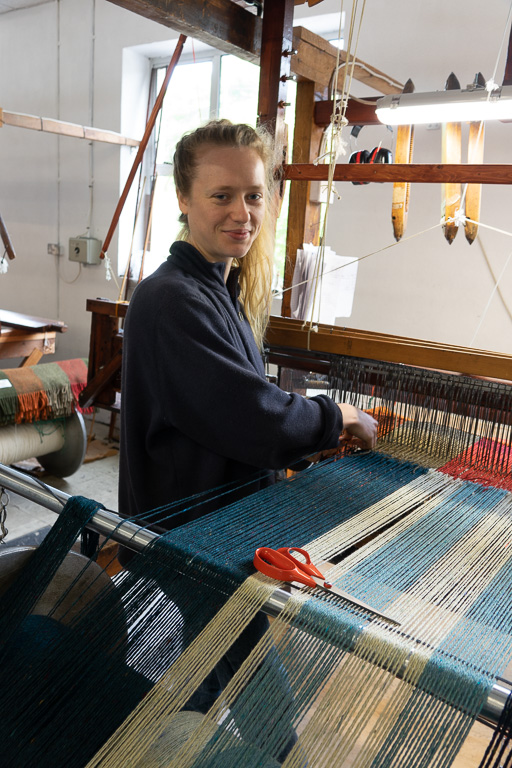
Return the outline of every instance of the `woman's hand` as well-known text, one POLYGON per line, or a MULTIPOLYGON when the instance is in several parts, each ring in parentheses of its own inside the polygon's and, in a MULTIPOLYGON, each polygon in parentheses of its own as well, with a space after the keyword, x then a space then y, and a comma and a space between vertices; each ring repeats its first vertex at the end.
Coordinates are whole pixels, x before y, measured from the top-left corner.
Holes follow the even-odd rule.
POLYGON ((344 403, 338 405, 342 413, 344 428, 339 440, 354 444, 366 449, 374 449, 377 441, 377 434, 378 422, 370 415, 352 405, 344 403))

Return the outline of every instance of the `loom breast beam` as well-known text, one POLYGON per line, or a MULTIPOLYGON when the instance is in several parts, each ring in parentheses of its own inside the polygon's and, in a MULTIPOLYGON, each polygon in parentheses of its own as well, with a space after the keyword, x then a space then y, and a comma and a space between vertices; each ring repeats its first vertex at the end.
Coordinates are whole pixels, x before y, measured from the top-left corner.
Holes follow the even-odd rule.
MULTIPOLYGON (((396 182, 393 186, 392 209, 392 220, 394 236, 398 242, 405 233, 409 205, 410 187, 410 182, 396 182)), ((412 160, 414 129, 414 125, 398 125, 396 130, 395 163, 400 164, 406 163, 410 164, 412 160)), ((403 93, 412 93, 414 90, 414 84, 410 78, 404 86, 403 93)))
MULTIPOLYGON (((60 513, 70 496, 62 491, 39 483, 33 478, 6 466, 0 465, 0 487, 24 497, 58 514, 60 513)), ((114 513, 106 510, 98 510, 92 517, 88 527, 136 551, 141 551, 151 542, 158 537, 158 535, 131 522, 123 519, 114 513)), ((478 719, 490 726, 496 726, 500 718, 511 691, 512 684, 505 680, 494 684, 480 713, 478 719)), ((278 617, 291 597, 290 592, 277 588, 261 609, 270 617, 278 617)), ((397 677, 404 673, 408 663, 407 659, 397 677)), ((425 644, 418 640, 414 640, 420 646, 425 644)))
MULTIPOLYGON (((477 236, 478 224, 480 217, 481 193, 481 185, 477 184, 468 184, 465 193, 465 216, 472 221, 465 221, 465 236, 467 241, 471 244, 477 236)), ((472 122, 469 125, 468 148, 468 163, 483 163, 484 147, 484 121, 472 122)), ((475 87, 485 87, 485 80, 482 74, 478 73, 475 77, 474 83, 475 87)))
MULTIPOLYGON (((458 225, 454 222, 449 222, 448 219, 454 218, 457 211, 459 211, 461 202, 461 184, 457 182, 443 184, 443 198, 442 209, 444 213, 444 235, 450 245, 453 241, 458 231, 458 225)), ((461 123, 445 123, 442 127, 442 163, 461 164, 461 123)), ((446 81, 445 90, 451 90, 460 89, 460 84, 454 73, 451 73, 446 81)))

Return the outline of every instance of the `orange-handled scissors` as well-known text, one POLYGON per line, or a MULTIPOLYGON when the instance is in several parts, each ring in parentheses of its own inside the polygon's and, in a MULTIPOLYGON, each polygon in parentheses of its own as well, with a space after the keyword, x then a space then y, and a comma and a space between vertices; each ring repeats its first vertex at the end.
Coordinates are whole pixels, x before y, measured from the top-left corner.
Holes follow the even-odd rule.
POLYGON ((306 550, 295 547, 285 547, 277 549, 262 547, 256 550, 253 562, 256 568, 266 575, 277 580, 289 582, 297 582, 312 587, 318 587, 372 613, 382 619, 393 624, 400 626, 398 621, 380 612, 358 599, 332 585, 311 561, 309 554, 306 550), (304 557, 305 561, 300 560, 293 556, 292 552, 300 553, 304 557))

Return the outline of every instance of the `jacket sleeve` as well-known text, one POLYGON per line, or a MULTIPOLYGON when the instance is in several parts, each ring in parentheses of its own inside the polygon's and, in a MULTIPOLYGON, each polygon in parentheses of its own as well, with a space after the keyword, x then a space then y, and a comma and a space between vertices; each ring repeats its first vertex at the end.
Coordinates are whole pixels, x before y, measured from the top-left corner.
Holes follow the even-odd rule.
POLYGON ((196 292, 185 296, 161 290, 157 301, 143 302, 134 311, 132 320, 146 331, 138 341, 138 363, 148 391, 154 393, 153 412, 155 421, 177 429, 213 452, 254 466, 275 469, 287 466, 303 456, 337 446, 343 423, 341 411, 331 398, 321 395, 308 399, 294 393, 287 393, 268 381, 254 366, 235 342, 229 325, 207 297, 196 292))

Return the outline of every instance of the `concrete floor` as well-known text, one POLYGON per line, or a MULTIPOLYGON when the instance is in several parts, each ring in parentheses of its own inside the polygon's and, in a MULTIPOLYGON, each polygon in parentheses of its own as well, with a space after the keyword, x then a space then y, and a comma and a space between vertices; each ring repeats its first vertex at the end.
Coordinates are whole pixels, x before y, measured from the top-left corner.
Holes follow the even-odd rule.
MULTIPOLYGON (((42 471, 35 471, 36 476, 46 484, 70 495, 81 495, 96 500, 112 511, 117 511, 118 459, 118 441, 108 441, 108 425, 86 419, 86 427, 88 438, 91 442, 91 450, 88 450, 85 461, 76 473, 66 478, 58 478, 42 471), (90 460, 94 456, 112 452, 116 454, 90 460)), ((38 544, 56 520, 56 514, 12 492, 8 492, 9 498, 7 509, 6 527, 8 532, 1 546, 16 546, 22 544, 38 544)))

